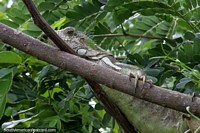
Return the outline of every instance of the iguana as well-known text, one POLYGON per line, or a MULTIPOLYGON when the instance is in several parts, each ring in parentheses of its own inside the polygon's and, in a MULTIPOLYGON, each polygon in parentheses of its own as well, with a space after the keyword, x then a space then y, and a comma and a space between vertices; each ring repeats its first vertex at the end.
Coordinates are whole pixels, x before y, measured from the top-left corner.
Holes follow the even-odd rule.
MULTIPOLYGON (((139 132, 144 133, 184 133, 188 129, 187 122, 183 120, 181 113, 171 109, 167 108, 151 103, 117 91, 109 88, 103 85, 103 89, 106 93, 119 108, 124 114, 128 120, 139 132)), ((131 74, 135 75, 136 79, 145 76, 143 70, 136 66, 120 63, 109 53, 98 47, 92 40, 87 37, 87 35, 82 32, 76 30, 72 27, 67 27, 64 29, 56 31, 59 36, 80 56, 86 59, 97 63, 108 68, 115 70, 123 74, 127 75, 131 75, 131 74)), ((135 91, 137 84, 133 87, 133 91, 135 91)))

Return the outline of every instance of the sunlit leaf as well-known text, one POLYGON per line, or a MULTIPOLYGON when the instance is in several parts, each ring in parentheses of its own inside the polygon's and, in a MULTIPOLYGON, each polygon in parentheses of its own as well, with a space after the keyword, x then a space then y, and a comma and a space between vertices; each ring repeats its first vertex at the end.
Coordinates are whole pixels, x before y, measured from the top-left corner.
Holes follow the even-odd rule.
POLYGON ((4 51, 0 52, 0 63, 5 63, 20 64, 22 62, 22 58, 17 54, 13 52, 9 51, 4 51))

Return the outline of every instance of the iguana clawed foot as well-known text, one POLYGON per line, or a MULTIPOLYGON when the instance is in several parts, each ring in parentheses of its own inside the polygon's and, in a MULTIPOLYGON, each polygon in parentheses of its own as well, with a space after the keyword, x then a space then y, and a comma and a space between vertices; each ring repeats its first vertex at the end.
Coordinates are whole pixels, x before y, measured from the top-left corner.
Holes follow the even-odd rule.
MULTIPOLYGON (((142 80, 143 85, 144 87, 144 85, 146 78, 143 74, 142 76, 135 75, 131 73, 130 73, 129 77, 129 81, 131 81, 131 78, 135 78, 134 89, 134 93, 136 93, 136 90, 138 86, 138 80, 142 80)), ((143 89, 143 87, 141 88, 143 89)))
POLYGON ((193 91, 192 96, 192 97, 191 101, 194 102, 195 97, 195 93, 193 91))
POLYGON ((151 88, 152 84, 152 80, 146 80, 146 76, 144 75, 140 75, 140 76, 132 74, 131 72, 129 76, 129 81, 131 81, 131 78, 135 78, 134 89, 134 93, 136 93, 136 89, 138 88, 138 80, 142 80, 142 84, 143 84, 141 89, 145 88, 144 87, 145 82, 148 82, 150 85, 151 88))

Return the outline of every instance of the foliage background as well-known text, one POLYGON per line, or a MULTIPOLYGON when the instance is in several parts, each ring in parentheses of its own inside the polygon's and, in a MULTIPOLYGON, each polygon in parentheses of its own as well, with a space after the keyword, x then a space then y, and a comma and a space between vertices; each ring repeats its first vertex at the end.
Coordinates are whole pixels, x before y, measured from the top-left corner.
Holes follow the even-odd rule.
MULTIPOLYGON (((42 15, 54 29, 61 29, 67 26, 72 26, 81 31, 85 32, 95 41, 97 45, 113 54, 122 62, 140 66, 146 71, 148 78, 153 80, 154 84, 185 93, 190 93, 194 92, 199 95, 200 64, 199 66, 200 58, 200 38, 199 34, 200 26, 199 20, 200 12, 200 5, 199 1, 193 0, 119 0, 109 0, 106 4, 101 0, 34 0, 42 15), (126 32, 133 35, 137 34, 140 37, 128 37, 124 35, 123 37, 107 37, 106 34, 123 34, 122 26, 126 32), (94 37, 100 34, 105 34, 105 37, 94 37)), ((0 113, 0 124, 5 126, 5 122, 14 121, 9 125, 18 128, 29 128, 33 127, 42 128, 55 128, 61 132, 98 132, 100 128, 104 129, 108 128, 113 132, 118 132, 118 126, 109 114, 105 112, 103 108, 94 97, 89 87, 81 77, 72 73, 64 71, 56 67, 39 60, 15 49, 1 42, 0 47, 0 104, 1 108, 0 113)), ((37 26, 35 26, 26 8, 21 0, 2 0, 0 3, 0 22, 19 30, 51 45, 46 37, 37 26)))

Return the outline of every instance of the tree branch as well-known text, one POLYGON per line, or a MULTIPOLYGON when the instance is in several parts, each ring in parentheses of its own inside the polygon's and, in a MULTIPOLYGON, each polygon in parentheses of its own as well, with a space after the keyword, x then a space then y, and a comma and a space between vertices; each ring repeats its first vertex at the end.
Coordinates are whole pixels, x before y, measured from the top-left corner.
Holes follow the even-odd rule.
POLYGON ((58 49, 53 47, 48 46, 41 42, 16 30, 14 30, 0 23, 0 40, 22 51, 38 58, 49 63, 69 71, 73 72, 93 81, 103 84, 111 88, 136 97, 156 104, 183 112, 187 113, 186 108, 188 106, 190 106, 191 112, 200 117, 200 98, 196 97, 192 101, 192 96, 177 92, 169 90, 156 86, 151 86, 147 83, 144 84, 144 88, 142 87, 143 85, 142 81, 139 81, 139 86, 136 91, 138 93, 134 93, 133 89, 134 83, 135 85, 135 80, 129 81, 129 76, 123 75, 115 71, 94 63, 86 60, 82 58, 69 54, 58 49))

